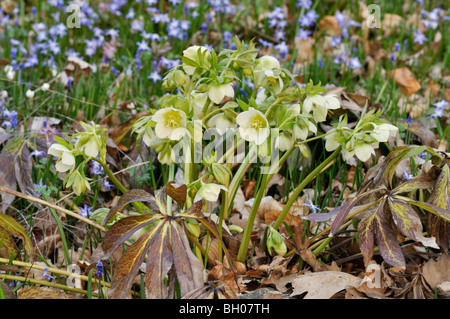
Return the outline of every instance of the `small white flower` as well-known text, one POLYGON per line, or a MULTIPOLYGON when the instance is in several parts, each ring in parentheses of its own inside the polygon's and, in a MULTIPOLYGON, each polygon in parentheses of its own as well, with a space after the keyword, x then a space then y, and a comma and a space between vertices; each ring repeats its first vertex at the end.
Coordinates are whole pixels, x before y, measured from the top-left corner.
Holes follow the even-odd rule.
POLYGON ((211 202, 213 202, 217 201, 221 190, 229 191, 228 190, 228 189, 222 185, 211 183, 204 183, 200 188, 197 193, 196 196, 197 200, 195 198, 194 201, 195 201, 199 200, 199 197, 211 202))
POLYGON ((49 90, 50 86, 49 83, 45 83, 41 86, 41 90, 44 91, 45 91, 49 90))
MULTIPOLYGON (((211 68, 210 67, 210 64, 209 59, 210 61, 211 54, 207 48, 203 46, 199 46, 195 45, 190 47, 183 51, 183 56, 188 58, 198 63, 207 69, 211 68), (203 61, 199 61, 198 56, 198 50, 200 49, 202 54, 205 54, 205 58, 203 61)), ((183 65, 183 68, 187 75, 193 75, 196 69, 196 67, 187 65, 183 65)))
POLYGON ((26 97, 31 99, 32 98, 34 97, 35 93, 35 92, 31 90, 27 90, 26 95, 26 97))
POLYGON ((52 146, 48 149, 48 154, 56 157, 59 158, 55 166, 56 170, 60 172, 65 172, 69 170, 73 170, 75 166, 75 157, 72 152, 71 150, 70 150, 66 147, 60 144, 55 143, 55 144, 50 145, 52 146))
POLYGON ((208 97, 216 104, 220 104, 225 97, 234 98, 234 91, 232 83, 230 82, 231 83, 223 84, 213 84, 208 91, 208 97))
POLYGON ((251 142, 255 142, 256 145, 260 145, 266 140, 270 133, 269 125, 267 120, 263 113, 250 107, 248 111, 245 111, 241 113, 236 117, 236 121, 239 126, 239 131, 241 136, 247 141, 251 142))
POLYGON ((168 107, 157 111, 152 117, 152 120, 156 122, 155 131, 156 135, 160 138, 168 138, 171 140, 180 140, 186 133, 186 115, 182 110, 176 109, 172 107, 168 107))
POLYGON ((15 72, 11 65, 6 65, 4 68, 5 74, 6 72, 7 77, 9 80, 13 80, 15 76, 15 72))

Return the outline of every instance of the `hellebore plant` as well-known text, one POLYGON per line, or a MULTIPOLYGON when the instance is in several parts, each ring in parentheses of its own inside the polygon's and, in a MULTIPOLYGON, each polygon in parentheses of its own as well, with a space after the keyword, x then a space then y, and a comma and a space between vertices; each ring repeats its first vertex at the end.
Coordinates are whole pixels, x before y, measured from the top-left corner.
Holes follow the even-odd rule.
MULTIPOLYGON (((248 252, 250 237, 258 208, 266 192, 269 181, 297 147, 305 157, 310 156, 306 143, 324 138, 326 150, 332 153, 295 188, 278 219, 270 229, 267 246, 282 256, 286 251, 283 239, 277 230, 285 216, 304 188, 341 154, 346 160, 355 155, 362 161, 369 159, 379 145, 395 133, 397 128, 380 120, 381 112, 370 111, 364 114, 354 129, 347 128, 347 117, 341 116, 333 129, 325 133, 319 133, 318 123, 324 122, 329 114, 340 107, 339 101, 334 94, 327 94, 323 88, 310 82, 305 87, 296 83, 294 75, 282 67, 276 58, 269 56, 257 57, 258 51, 253 42, 245 44, 235 37, 235 50, 224 49, 219 54, 202 46, 193 46, 183 51, 182 64, 175 67, 164 76, 162 86, 168 93, 161 97, 157 103, 158 109, 136 121, 133 128, 138 141, 155 150, 160 164, 169 166, 169 183, 174 180, 176 166, 181 168, 186 189, 182 201, 178 201, 178 213, 173 209, 171 196, 167 196, 162 219, 170 221, 170 216, 186 217, 208 224, 197 211, 201 201, 202 213, 206 212, 209 203, 220 200, 217 235, 221 236, 223 223, 231 214, 234 198, 246 171, 253 162, 260 165, 261 176, 255 190, 255 197, 236 261, 245 262, 248 252), (241 87, 253 91, 241 99, 235 95, 241 87), (179 212, 188 211, 194 204, 196 208, 196 217, 185 216, 179 212)), ((83 124, 84 132, 75 134, 75 146, 59 138, 48 152, 57 157, 57 170, 63 172, 69 171, 66 186, 71 186, 77 194, 86 191, 88 183, 83 171, 90 159, 99 162, 106 174, 123 194, 128 192, 114 176, 106 165, 106 135, 102 128, 94 124, 83 124), (81 162, 76 161, 80 154, 86 159, 81 162)), ((200 224, 184 221, 191 240, 198 238, 200 224)), ((134 197, 126 196, 140 213, 148 212, 148 208, 139 201, 144 197, 134 197)))

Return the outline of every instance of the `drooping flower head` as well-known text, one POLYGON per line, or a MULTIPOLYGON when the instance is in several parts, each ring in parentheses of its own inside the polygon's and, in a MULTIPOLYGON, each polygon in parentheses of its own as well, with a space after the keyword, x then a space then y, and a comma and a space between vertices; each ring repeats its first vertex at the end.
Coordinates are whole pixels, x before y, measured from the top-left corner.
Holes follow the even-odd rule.
POLYGON ((51 146, 48 150, 48 154, 54 156, 58 158, 57 162, 55 166, 56 170, 60 172, 72 171, 75 167, 75 157, 70 149, 63 145, 56 143, 51 145, 51 146))

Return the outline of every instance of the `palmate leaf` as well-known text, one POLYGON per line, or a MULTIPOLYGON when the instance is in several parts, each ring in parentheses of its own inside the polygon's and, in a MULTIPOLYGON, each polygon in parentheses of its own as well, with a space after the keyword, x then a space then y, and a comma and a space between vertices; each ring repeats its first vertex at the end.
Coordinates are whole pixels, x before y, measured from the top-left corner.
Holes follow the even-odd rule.
POLYGON ((127 205, 133 202, 150 202, 150 209, 153 211, 157 209, 156 201, 154 196, 143 190, 139 189, 132 189, 126 193, 121 196, 117 205, 110 209, 110 211, 107 215, 102 222, 102 226, 106 223, 112 218, 113 218, 116 213, 121 210, 127 205))
POLYGON ((359 195, 358 195, 348 202, 343 205, 342 205, 333 222, 331 226, 330 235, 331 236, 337 232, 345 220, 352 208, 356 206, 360 201, 370 195, 379 192, 387 191, 385 187, 378 187, 380 188, 373 189, 359 195))
MULTIPOLYGON (((111 211, 116 212, 132 201, 154 201, 159 208, 159 213, 125 217, 113 224, 103 239, 102 248, 105 252, 103 259, 109 257, 113 251, 121 245, 134 234, 146 226, 150 226, 149 230, 139 237, 137 241, 131 245, 120 260, 117 268, 114 273, 110 294, 112 298, 124 298, 128 296, 131 287, 142 263, 146 260, 145 290, 147 298, 169 298, 169 291, 174 291, 175 283, 173 279, 177 278, 181 294, 183 295, 192 290, 197 289, 203 286, 203 264, 192 252, 184 227, 184 219, 189 218, 201 222, 215 236, 222 242, 216 225, 202 214, 202 207, 203 201, 196 202, 184 212, 171 215, 167 214, 165 208, 166 199, 169 194, 182 208, 186 199, 186 186, 170 183, 156 193, 154 197, 143 191, 133 190, 130 195, 124 194, 118 205, 111 211), (168 275, 168 284, 164 284, 164 279, 168 275)), ((229 259, 228 251, 224 248, 225 253, 229 259)))
POLYGON ((376 210, 375 210, 360 221, 358 225, 358 234, 359 244, 364 260, 366 267, 372 258, 374 251, 374 247, 375 241, 378 246, 381 255, 386 262, 393 266, 401 268, 405 267, 405 262, 401 248, 396 238, 394 230, 392 229, 390 221, 387 215, 387 209, 386 205, 387 197, 384 197, 381 201, 376 210))

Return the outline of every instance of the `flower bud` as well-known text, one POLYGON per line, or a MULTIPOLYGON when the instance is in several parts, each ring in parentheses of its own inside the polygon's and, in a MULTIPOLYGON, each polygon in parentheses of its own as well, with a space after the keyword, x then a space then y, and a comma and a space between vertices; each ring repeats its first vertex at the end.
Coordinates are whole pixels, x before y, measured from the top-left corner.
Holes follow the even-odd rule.
POLYGON ((217 181, 221 184, 227 186, 229 185, 231 175, 231 171, 225 166, 217 163, 213 163, 212 166, 212 172, 217 181))
POLYGON ((267 239, 267 248, 270 255, 272 255, 272 249, 274 249, 277 254, 283 256, 287 253, 287 248, 282 237, 280 233, 271 226, 268 226, 269 228, 270 233, 267 239))

